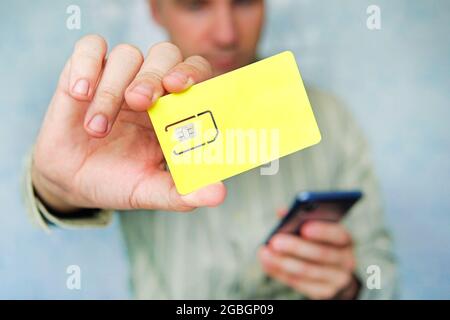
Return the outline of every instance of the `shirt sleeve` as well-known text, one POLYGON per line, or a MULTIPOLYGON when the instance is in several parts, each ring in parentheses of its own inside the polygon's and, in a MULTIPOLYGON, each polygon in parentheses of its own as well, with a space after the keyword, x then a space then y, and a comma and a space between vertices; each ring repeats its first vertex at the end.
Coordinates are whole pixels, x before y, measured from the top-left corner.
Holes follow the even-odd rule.
POLYGON ((343 127, 340 139, 341 143, 340 149, 342 152, 336 172, 336 183, 337 187, 344 190, 349 189, 360 189, 364 194, 362 201, 358 202, 345 218, 343 222, 351 234, 354 242, 357 265, 355 274, 361 283, 361 287, 358 297, 360 299, 394 299, 398 297, 396 266, 396 259, 394 254, 392 237, 386 226, 384 219, 382 202, 378 183, 371 160, 370 151, 363 133, 349 114, 344 109, 340 115, 343 127))
POLYGON ((69 229, 104 227, 110 224, 112 220, 113 210, 92 210, 87 214, 63 217, 54 215, 50 211, 37 196, 34 190, 31 175, 31 170, 33 150, 32 150, 25 156, 24 169, 22 176, 22 181, 21 185, 22 197, 30 219, 34 225, 50 233, 52 226, 69 229))

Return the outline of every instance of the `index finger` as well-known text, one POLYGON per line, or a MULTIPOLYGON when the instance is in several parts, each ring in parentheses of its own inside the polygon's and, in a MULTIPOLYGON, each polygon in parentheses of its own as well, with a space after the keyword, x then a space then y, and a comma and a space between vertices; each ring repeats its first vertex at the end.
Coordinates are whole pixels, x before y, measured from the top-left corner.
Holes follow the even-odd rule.
POLYGON ((350 235, 344 227, 340 224, 335 222, 317 221, 309 221, 302 227, 301 231, 301 235, 307 239, 329 244, 342 247, 346 246, 351 244, 352 240, 350 235))
POLYGON ((322 264, 339 265, 343 265, 345 250, 343 249, 307 240, 297 236, 289 234, 278 234, 273 237, 269 244, 275 251, 302 259, 322 264))

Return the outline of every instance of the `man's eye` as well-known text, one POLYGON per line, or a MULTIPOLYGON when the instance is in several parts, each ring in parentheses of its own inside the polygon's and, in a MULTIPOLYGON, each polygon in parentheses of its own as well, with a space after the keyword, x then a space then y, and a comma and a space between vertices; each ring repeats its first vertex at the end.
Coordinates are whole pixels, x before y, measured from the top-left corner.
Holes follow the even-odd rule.
POLYGON ((188 1, 185 3, 185 7, 190 10, 194 11, 199 10, 205 7, 207 3, 205 0, 195 0, 191 1, 188 1))
POLYGON ((234 0, 234 4, 236 5, 240 5, 244 6, 251 5, 261 0, 234 0))

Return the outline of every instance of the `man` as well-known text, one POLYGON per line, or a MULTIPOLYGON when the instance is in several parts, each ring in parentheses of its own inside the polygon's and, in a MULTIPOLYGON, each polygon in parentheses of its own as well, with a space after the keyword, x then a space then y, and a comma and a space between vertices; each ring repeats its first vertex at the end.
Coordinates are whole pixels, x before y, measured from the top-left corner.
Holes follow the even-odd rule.
POLYGON ((171 43, 160 43, 151 48, 146 58, 132 45, 120 45, 111 50, 107 58, 107 44, 100 36, 90 35, 79 40, 63 71, 37 140, 27 175, 27 202, 34 219, 44 227, 50 224, 66 227, 103 226, 109 222, 112 210, 129 211, 120 213, 121 223, 129 254, 133 290, 137 298, 309 298, 313 299, 392 298, 395 290, 395 270, 390 239, 383 223, 378 192, 366 145, 360 131, 335 99, 315 90, 308 92, 323 138, 319 145, 281 159, 278 174, 265 177, 256 169, 184 196, 177 193, 171 175, 166 171, 163 155, 145 110, 164 94, 183 91, 194 84, 243 66, 255 61, 258 42, 264 21, 265 3, 261 0, 154 0, 150 2, 154 19, 169 33, 171 43), (310 222, 303 227, 299 236, 277 235, 268 246, 261 246, 262 241, 276 222, 275 210, 289 204, 294 194, 300 190, 345 189, 361 188, 366 196, 342 223, 310 222), (373 264, 381 269, 381 288, 370 290, 366 286, 367 268, 373 264), (192 211, 196 214, 176 214, 172 212, 192 211))

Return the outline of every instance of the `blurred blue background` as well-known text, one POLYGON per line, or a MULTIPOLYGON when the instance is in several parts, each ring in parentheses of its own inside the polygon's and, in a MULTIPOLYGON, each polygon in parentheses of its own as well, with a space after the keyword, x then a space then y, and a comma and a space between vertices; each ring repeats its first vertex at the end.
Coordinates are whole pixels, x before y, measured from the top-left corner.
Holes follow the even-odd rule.
MULTIPOLYGON (((380 179, 385 202, 387 223, 394 233, 401 278, 401 298, 450 298, 450 125, 450 3, 446 0, 379 0, 375 2, 362 0, 269 0, 268 24, 261 47, 261 57, 289 49, 294 51, 306 82, 328 90, 344 100, 364 129, 372 145, 376 168, 380 179), (366 27, 367 7, 376 3, 381 9, 381 30, 371 31, 366 27)), ((145 0, 102 1, 2 0, 0 4, 0 117, 2 121, 0 128, 0 204, 0 298, 79 299, 102 298, 106 299, 131 298, 128 286, 128 265, 117 219, 111 228, 88 231, 56 231, 48 235, 29 224, 21 201, 19 188, 23 159, 35 139, 60 71, 76 40, 83 34, 95 32, 106 37, 111 47, 121 42, 133 43, 145 51, 153 42, 164 39, 164 34, 151 23, 145 0), (66 267, 72 264, 80 265, 82 272, 82 290, 67 290, 66 285, 66 267), (80 6, 82 15, 82 29, 73 31, 66 29, 67 7, 73 4, 80 6)))

